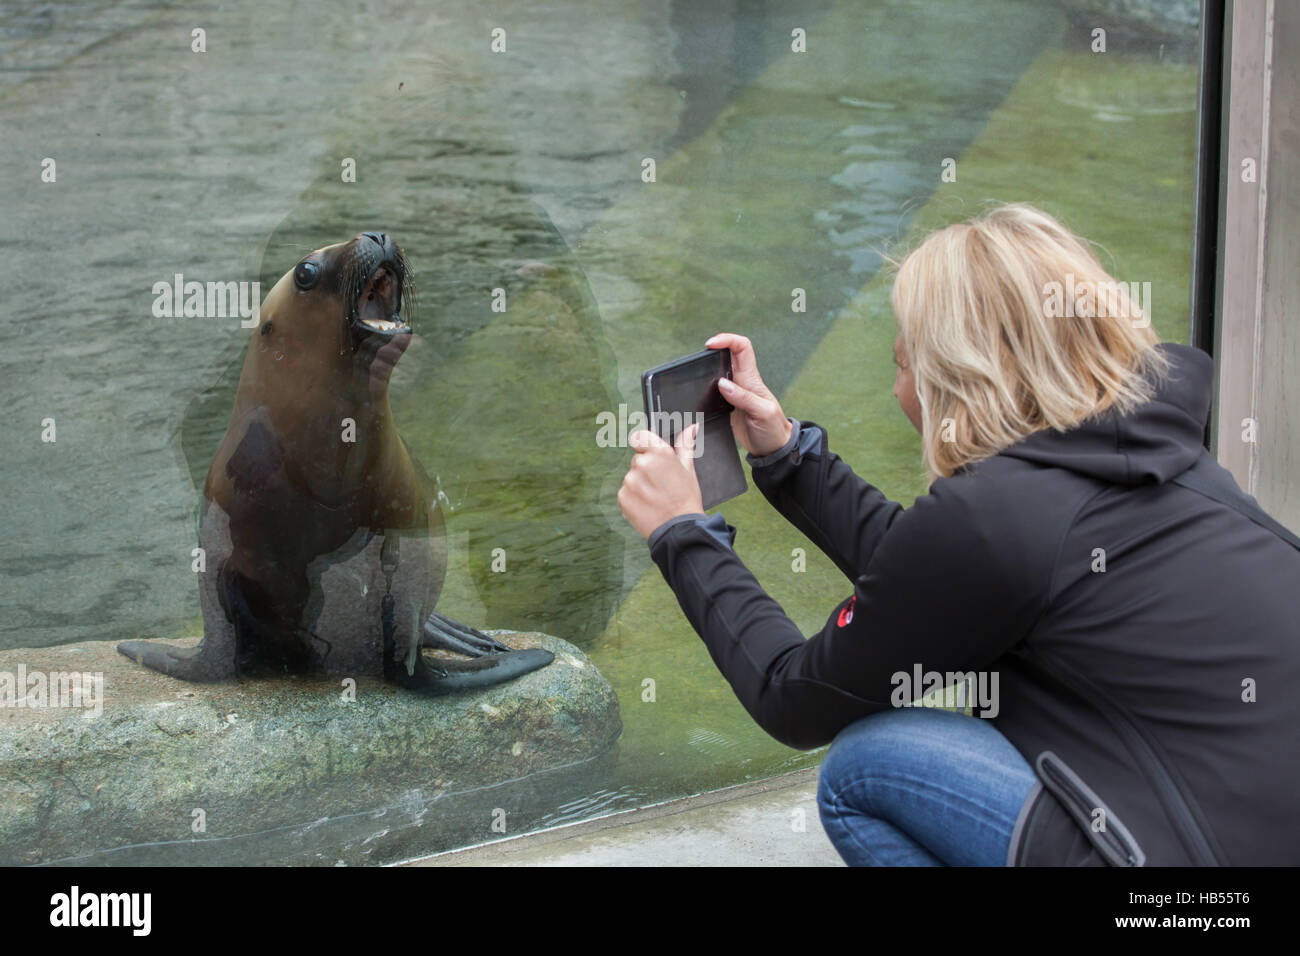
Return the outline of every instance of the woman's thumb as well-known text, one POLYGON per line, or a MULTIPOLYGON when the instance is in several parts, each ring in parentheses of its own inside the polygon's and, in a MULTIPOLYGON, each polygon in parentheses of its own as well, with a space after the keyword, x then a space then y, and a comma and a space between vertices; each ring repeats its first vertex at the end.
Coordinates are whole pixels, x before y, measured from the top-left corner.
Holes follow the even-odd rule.
POLYGON ((699 424, 695 423, 678 434, 675 444, 675 449, 678 459, 689 472, 694 474, 695 445, 699 438, 699 424))

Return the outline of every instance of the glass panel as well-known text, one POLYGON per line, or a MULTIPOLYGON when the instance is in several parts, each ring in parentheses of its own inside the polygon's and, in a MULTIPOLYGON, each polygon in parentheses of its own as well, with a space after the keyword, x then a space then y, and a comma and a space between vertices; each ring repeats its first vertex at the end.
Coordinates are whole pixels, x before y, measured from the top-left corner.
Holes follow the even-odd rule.
MULTIPOLYGON (((364 3, 347 10, 236 1, 199 8, 84 1, 0 11, 0 122, 3 126, 5 491, 0 540, 5 613, 0 670, 104 669, 103 716, 71 744, 52 743, 28 706, 0 724, 0 788, 12 795, 4 862, 98 854, 108 862, 175 860, 381 861, 440 850, 817 765, 822 751, 797 752, 767 737, 737 703, 614 499, 632 452, 622 442, 645 369, 697 350, 718 330, 753 338, 761 371, 790 414, 824 424, 838 453, 905 505, 926 488, 917 437, 892 398, 894 327, 880 252, 906 248, 932 227, 976 214, 988 200, 1032 201, 1098 244, 1117 278, 1149 282, 1160 337, 1185 342, 1192 213, 1196 3, 1028 3, 1021 0, 771 3, 610 2, 364 3), (569 685, 543 689, 554 723, 488 705, 472 739, 456 750, 473 697, 424 698, 358 670, 355 705, 339 672, 314 684, 288 675, 217 687, 162 678, 110 652, 119 640, 198 638, 203 574, 211 612, 246 622, 286 602, 315 622, 322 565, 286 570, 308 553, 349 572, 341 548, 384 570, 372 524, 416 538, 401 557, 446 542, 439 612, 474 627, 548 633, 580 649, 612 688, 619 706, 568 710, 569 685), (321 371, 396 311, 415 328, 388 388, 400 444, 360 423, 362 438, 423 465, 447 527, 364 516, 346 545, 309 540, 371 474, 397 481, 392 460, 353 467, 339 396, 357 385, 321 371), (206 486, 279 487, 222 441, 258 403, 276 407, 264 430, 322 470, 286 477, 296 490, 234 542, 271 571, 245 564, 236 583, 195 567, 206 486), (30 834, 24 814, 54 791, 55 756, 85 767, 85 808, 61 791, 59 820, 78 829, 75 842, 30 834), (292 272, 311 251, 353 242, 324 280, 359 316, 308 308, 292 272), (267 296, 270 333, 234 312, 267 296), (396 245, 409 271, 371 284, 396 245), (209 283, 241 283, 218 316, 209 283), (405 746, 405 773, 384 761, 405 746), (154 775, 132 795, 130 773, 154 775), (226 751, 220 734, 250 734, 226 751), (130 827, 112 814, 134 805, 130 827)), ((739 530, 736 550, 806 634, 820 629, 847 582, 752 489, 720 509, 739 530)), ((348 614, 367 615, 370 642, 385 636, 381 597, 349 578, 348 614)), ((562 649, 555 674, 583 674, 562 649)))

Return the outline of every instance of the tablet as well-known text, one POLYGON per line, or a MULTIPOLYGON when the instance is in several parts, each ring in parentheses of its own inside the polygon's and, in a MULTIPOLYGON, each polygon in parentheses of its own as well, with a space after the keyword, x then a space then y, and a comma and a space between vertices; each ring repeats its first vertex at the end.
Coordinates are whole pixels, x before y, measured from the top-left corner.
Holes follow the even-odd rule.
POLYGON ((650 369, 642 374, 642 391, 649 428, 671 445, 683 429, 698 422, 701 426, 697 436, 695 470, 700 487, 703 507, 707 510, 746 491, 748 487, 730 420, 733 407, 723 398, 717 383, 722 377, 731 378, 731 352, 727 349, 707 349, 650 369))

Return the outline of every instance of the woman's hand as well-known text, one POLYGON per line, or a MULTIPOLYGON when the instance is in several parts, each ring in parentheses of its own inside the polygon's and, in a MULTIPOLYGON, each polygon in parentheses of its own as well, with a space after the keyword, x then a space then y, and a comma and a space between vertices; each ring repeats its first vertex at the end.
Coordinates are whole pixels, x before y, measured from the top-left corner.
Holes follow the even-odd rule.
POLYGON ((775 396, 764 384, 757 369, 753 348, 749 339, 738 334, 722 333, 709 338, 704 345, 709 348, 728 348, 732 356, 732 380, 722 379, 719 385, 722 395, 735 409, 731 417, 732 429, 741 445, 757 459, 780 449, 790 438, 792 427, 775 396))
POLYGON ((651 431, 640 430, 632 433, 627 440, 636 451, 617 497, 623 515, 643 537, 647 537, 664 522, 679 515, 703 512, 701 493, 694 469, 693 452, 698 425, 692 425, 679 435, 675 446, 671 446, 651 431))

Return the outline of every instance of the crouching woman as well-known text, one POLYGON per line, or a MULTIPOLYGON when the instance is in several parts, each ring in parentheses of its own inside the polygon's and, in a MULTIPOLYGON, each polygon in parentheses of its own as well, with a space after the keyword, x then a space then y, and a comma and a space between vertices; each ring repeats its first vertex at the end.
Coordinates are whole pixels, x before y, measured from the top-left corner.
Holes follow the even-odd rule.
POLYGON ((1202 447, 1212 390, 1213 362, 1198 349, 1161 342, 1082 240, 1039 209, 1011 204, 933 234, 900 264, 891 293, 897 322, 895 396, 918 431, 931 484, 909 509, 891 501, 832 452, 826 427, 787 415, 760 376, 752 344, 741 335, 717 334, 707 345, 731 350, 735 382, 722 385, 756 485, 769 502, 832 560, 852 589, 807 640, 731 549, 737 531, 719 514, 704 516, 689 452, 641 431, 618 500, 720 670, 754 720, 776 739, 801 750, 832 744, 821 769, 818 804, 826 831, 846 862, 868 865, 1294 865, 1300 862, 1300 751, 1300 542, 1245 495, 1202 447), (967 713, 897 705, 901 674, 964 674, 999 693, 967 713), (1056 291, 1093 288, 1093 296, 1062 304, 1056 291))

